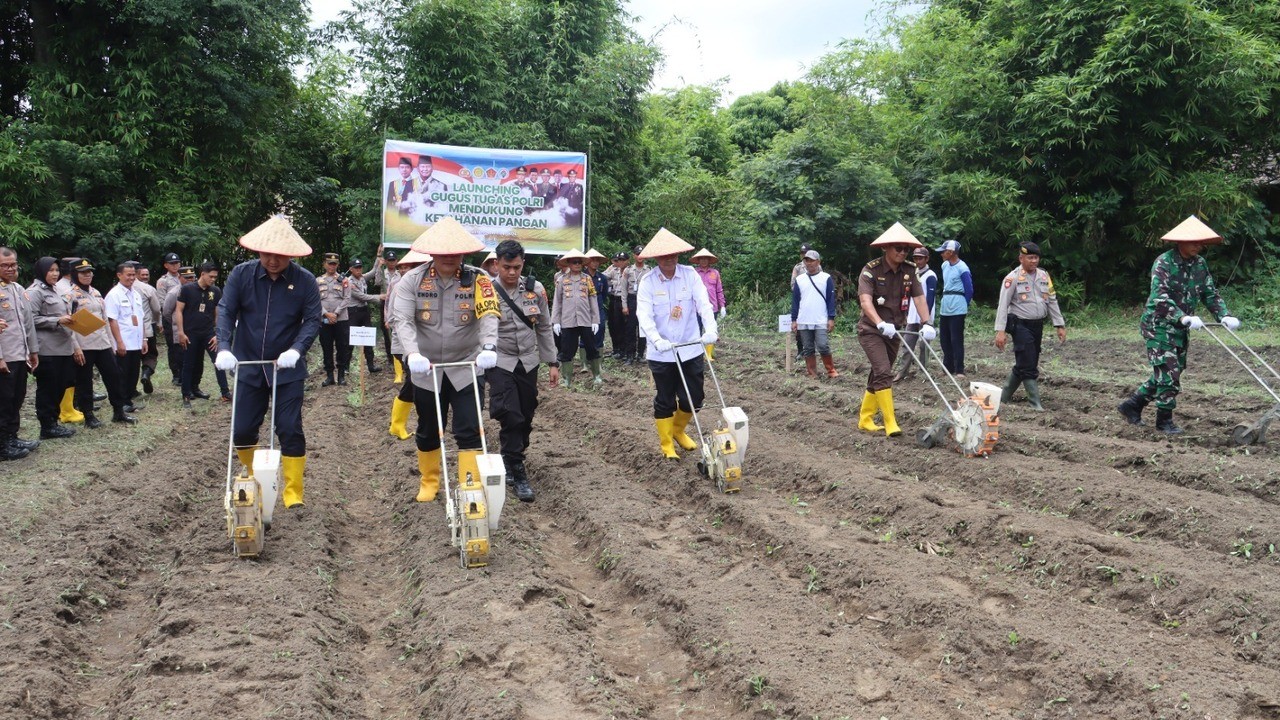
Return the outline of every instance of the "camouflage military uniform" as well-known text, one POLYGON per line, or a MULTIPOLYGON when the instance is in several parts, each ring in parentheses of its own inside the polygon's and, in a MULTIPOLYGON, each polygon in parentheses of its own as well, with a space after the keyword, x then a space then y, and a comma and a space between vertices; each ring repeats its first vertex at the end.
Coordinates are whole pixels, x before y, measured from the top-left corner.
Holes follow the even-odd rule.
POLYGON ((1154 400, 1157 408, 1171 410, 1176 407, 1176 397, 1180 390, 1180 375, 1185 368, 1189 331, 1181 323, 1182 317, 1195 314, 1197 298, 1219 319, 1230 314, 1215 285, 1204 258, 1198 256, 1185 260, 1176 247, 1159 256, 1153 264, 1151 272, 1151 290, 1140 323, 1141 332, 1145 340, 1148 362, 1152 368, 1152 376, 1138 388, 1137 394, 1148 401, 1154 400))

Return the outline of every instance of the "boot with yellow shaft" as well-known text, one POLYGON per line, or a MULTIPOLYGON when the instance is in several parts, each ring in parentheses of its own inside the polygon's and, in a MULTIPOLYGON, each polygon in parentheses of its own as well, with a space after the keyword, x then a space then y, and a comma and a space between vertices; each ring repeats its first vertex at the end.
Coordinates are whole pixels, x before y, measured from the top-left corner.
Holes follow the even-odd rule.
POLYGON ((687 427, 693 415, 678 408, 673 415, 673 427, 672 438, 685 450, 693 450, 697 449, 698 445, 686 432, 687 427))
POLYGON ((416 502, 431 502, 435 500, 438 492, 441 475, 441 448, 428 451, 418 451, 417 455, 420 474, 420 487, 416 497, 416 502))
POLYGON ((304 485, 303 478, 306 462, 305 456, 281 456, 281 473, 284 479, 283 501, 286 508, 290 508, 304 505, 304 485))
POLYGON ((655 419, 655 425, 659 438, 661 451, 666 458, 671 459, 679 459, 674 447, 673 433, 674 421, 673 417, 655 419))
POLYGON ((401 440, 405 440, 411 437, 411 433, 407 430, 407 424, 410 412, 414 408, 413 403, 409 402, 403 401, 396 397, 393 401, 390 420, 389 434, 401 440))
POLYGON ((86 421, 83 413, 74 407, 74 388, 67 388, 64 393, 60 405, 59 419, 61 423, 78 423, 86 421))
POLYGON ((881 412, 883 418, 885 434, 889 437, 901 436, 902 432, 896 421, 892 390, 890 389, 884 389, 875 393, 875 398, 881 412))
POLYGON ((860 411, 858 429, 867 432, 879 432, 884 430, 884 427, 874 422, 874 416, 879 408, 877 400, 877 396, 868 391, 864 391, 864 396, 860 411))

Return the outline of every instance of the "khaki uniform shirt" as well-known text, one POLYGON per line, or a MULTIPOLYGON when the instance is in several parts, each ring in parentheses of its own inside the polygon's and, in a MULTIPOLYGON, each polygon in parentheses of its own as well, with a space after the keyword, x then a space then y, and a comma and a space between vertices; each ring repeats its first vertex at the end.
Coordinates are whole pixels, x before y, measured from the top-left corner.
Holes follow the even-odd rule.
MULTIPOLYGON (((389 314, 396 336, 406 355, 418 352, 434 363, 473 361, 485 344, 496 344, 500 312, 498 299, 489 276, 477 267, 463 265, 456 276, 444 278, 436 273, 433 261, 421 265, 405 273, 396 284, 388 301, 389 314)), ((472 372, 463 366, 444 370, 455 390, 472 385, 472 372)), ((409 375, 415 386, 434 391, 434 372, 422 375, 409 375)))
POLYGON ((71 356, 79 347, 76 333, 58 322, 62 316, 71 314, 72 301, 69 290, 65 295, 39 281, 35 281, 28 290, 29 304, 37 336, 39 340, 40 354, 49 357, 60 357, 71 356))
POLYGON ((610 296, 619 297, 625 297, 626 293, 624 284, 623 269, 613 265, 601 272, 609 280, 609 287, 608 291, 610 296))
POLYGON ((627 294, 636 294, 641 280, 650 272, 651 268, 642 265, 638 267, 632 263, 623 270, 623 278, 626 288, 627 294))
POLYGON ((556 282, 551 320, 552 324, 559 324, 563 327, 589 327, 600 322, 598 304, 595 286, 592 277, 584 272, 566 274, 556 282))
POLYGON ((149 284, 139 280, 134 283, 134 288, 142 297, 144 301, 144 336, 148 338, 154 337, 154 326, 159 320, 162 309, 162 303, 157 289, 149 284))
MULTIPOLYGON (((914 264, 904 262, 893 272, 881 257, 866 264, 860 273, 858 283, 858 296, 869 294, 877 312, 883 321, 891 323, 899 329, 905 326, 909 309, 914 297, 924 296, 923 284, 917 278, 914 264)), ((858 332, 880 333, 868 315, 863 313, 858 322, 858 332)))
POLYGON ((0 332, 0 356, 6 363, 19 362, 26 362, 31 354, 38 354, 40 347, 34 324, 34 315, 30 307, 29 293, 21 286, 15 283, 0 282, 0 316, 7 324, 7 328, 0 332))
POLYGON ((158 279, 155 285, 159 301, 162 305, 168 297, 181 283, 180 276, 173 274, 167 273, 158 279))
POLYGON ((98 290, 90 286, 87 291, 77 285, 72 288, 73 310, 86 309, 104 322, 104 326, 90 334, 79 339, 81 349, 86 351, 95 350, 111 350, 114 346, 113 339, 109 328, 106 324, 105 303, 104 298, 98 290))
POLYGON ((1049 317, 1055 327, 1065 326, 1065 320, 1059 308, 1056 292, 1049 274, 1044 270, 1038 268, 1034 274, 1028 274, 1019 266, 1005 276, 1001 291, 995 324, 995 331, 1005 331, 1009 314, 1021 319, 1030 320, 1042 320, 1049 317))
MULTIPOLYGON (((541 283, 529 277, 521 277, 515 290, 502 289, 535 327, 531 328, 517 317, 507 302, 499 298, 500 316, 498 328, 497 352, 498 356, 497 367, 513 373, 521 362, 525 371, 535 370, 542 361, 547 363, 556 361, 556 347, 549 317, 549 304, 545 289, 541 283)), ((495 281, 495 289, 502 287, 495 281)))
MULTIPOLYGON (((322 312, 336 314, 338 322, 349 320, 347 310, 351 296, 351 289, 349 281, 338 275, 332 275, 324 274, 316 278, 317 285, 320 296, 322 312)), ((322 318, 322 324, 327 323, 322 318)))
POLYGON ((379 301, 377 293, 373 294, 368 294, 368 277, 363 275, 359 278, 352 276, 347 279, 350 290, 347 308, 358 307, 370 303, 379 301))

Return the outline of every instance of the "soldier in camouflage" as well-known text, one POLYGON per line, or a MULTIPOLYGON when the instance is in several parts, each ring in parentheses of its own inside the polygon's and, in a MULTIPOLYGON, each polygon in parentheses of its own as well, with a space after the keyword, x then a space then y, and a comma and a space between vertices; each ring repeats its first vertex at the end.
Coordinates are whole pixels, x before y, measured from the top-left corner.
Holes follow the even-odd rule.
POLYGON ((1231 316, 1215 285, 1205 260, 1200 254, 1206 245, 1222 243, 1222 237, 1192 215, 1163 237, 1164 241, 1174 243, 1175 247, 1158 257, 1152 267, 1150 292, 1140 325, 1152 374, 1117 410, 1132 424, 1141 425, 1142 409, 1154 399, 1157 408, 1156 429, 1167 434, 1179 434, 1184 431, 1174 423, 1172 414, 1180 388, 1180 377, 1186 366, 1189 331, 1204 328, 1204 321, 1194 313, 1199 299, 1226 328, 1233 330, 1239 327, 1239 320, 1231 316))

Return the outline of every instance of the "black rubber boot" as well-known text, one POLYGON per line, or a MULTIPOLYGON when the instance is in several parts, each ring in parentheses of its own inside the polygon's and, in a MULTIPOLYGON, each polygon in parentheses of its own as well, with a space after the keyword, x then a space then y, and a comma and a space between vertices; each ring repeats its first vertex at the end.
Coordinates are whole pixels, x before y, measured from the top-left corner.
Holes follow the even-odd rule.
POLYGON ((1135 393, 1117 407, 1117 409, 1126 419, 1130 424, 1137 425, 1144 425, 1141 416, 1142 412, 1149 401, 1144 397, 1135 393))
POLYGON ((346 376, 346 372, 343 370, 338 370, 337 381, 338 386, 345 386, 347 383, 346 376))
POLYGON ((1170 435, 1182 434, 1184 430, 1175 424, 1173 420, 1172 409, 1167 409, 1157 408, 1156 415, 1156 429, 1170 435))
POLYGON ((529 484, 525 467, 523 462, 516 462, 511 465, 509 476, 509 482, 516 497, 522 502, 533 502, 535 499, 535 494, 532 488, 529 484))
POLYGON ((332 372, 326 374, 326 379, 322 382, 321 386, 324 387, 335 385, 335 381, 334 376, 332 372))
POLYGON ((1014 393, 1022 382, 1013 371, 1011 371, 1002 389, 1001 402, 1002 404, 1011 402, 1014 393))

